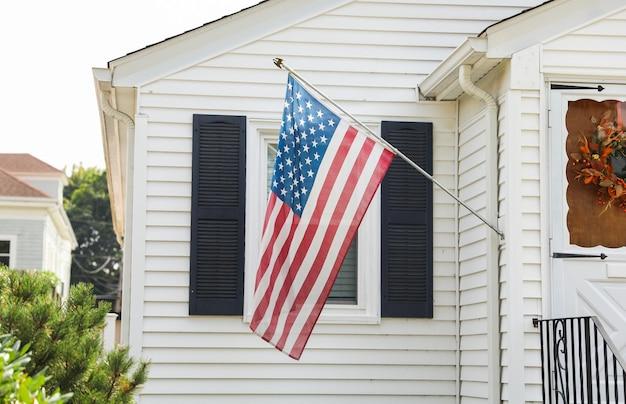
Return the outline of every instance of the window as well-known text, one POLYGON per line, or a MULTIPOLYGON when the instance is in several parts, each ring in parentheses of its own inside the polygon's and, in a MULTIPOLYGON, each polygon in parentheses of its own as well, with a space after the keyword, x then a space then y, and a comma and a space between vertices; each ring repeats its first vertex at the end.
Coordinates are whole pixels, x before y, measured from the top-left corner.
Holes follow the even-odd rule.
MULTIPOLYGON (((251 318, 254 284, 258 261, 262 226, 266 208, 271 168, 276 152, 275 146, 279 122, 249 119, 243 116, 194 115, 193 142, 189 309, 192 315, 225 315, 242 316, 247 323, 251 318)), ((432 184, 410 169, 406 163, 396 159, 365 214, 331 295, 319 318, 319 323, 376 324, 383 317, 432 317, 432 184)), ((426 170, 432 171, 432 124, 411 122, 382 122, 382 134, 426 170)), ((7 242, 0 244, 6 257, 7 242)), ((14 242, 10 242, 8 250, 14 249, 14 242)), ((0 241, 11 238, 0 236, 0 241)))
MULTIPOLYGON (((328 298, 327 302, 331 304, 336 304, 357 305, 357 283, 358 273, 357 269, 358 261, 357 257, 358 241, 358 235, 353 240, 350 248, 347 253, 334 285, 328 298)), ((274 161, 276 157, 276 143, 269 141, 267 145, 266 174, 266 189, 268 195, 270 193, 274 161)))
POLYGON ((14 261, 15 257, 15 238, 8 236, 0 236, 0 265, 5 265, 11 267, 15 265, 14 261))
MULTIPOLYGON (((373 199, 344 262, 326 305, 320 316, 319 323, 367 324, 379 322, 380 288, 380 190, 373 199)), ((262 224, 265 212, 276 151, 277 135, 280 122, 248 119, 246 162, 246 238, 244 304, 244 321, 250 321, 253 300, 254 280, 257 267, 262 224)))

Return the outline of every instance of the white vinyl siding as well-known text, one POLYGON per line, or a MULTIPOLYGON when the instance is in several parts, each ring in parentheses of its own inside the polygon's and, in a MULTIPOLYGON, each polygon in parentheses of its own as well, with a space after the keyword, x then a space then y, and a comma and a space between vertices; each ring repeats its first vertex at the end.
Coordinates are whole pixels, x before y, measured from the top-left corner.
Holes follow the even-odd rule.
POLYGON ((44 220, 14 219, 0 218, 0 235, 10 235, 14 236, 16 241, 15 254, 13 258, 13 267, 17 269, 41 269, 43 262, 43 255, 44 220))
POLYGON ((626 16, 626 10, 622 10, 578 29, 545 42, 543 46, 542 67, 544 75, 581 75, 588 78, 601 77, 613 78, 618 77, 626 77, 626 16))
MULTIPOLYGON (((460 350, 461 380, 460 393, 463 403, 486 399, 488 395, 487 344, 487 233, 488 229, 464 208, 459 208, 459 282, 460 304, 460 350)), ((462 113, 459 127, 458 182, 459 196, 478 212, 484 214, 487 200, 486 187, 486 120, 484 108, 466 117, 462 113)), ((463 97, 460 108, 465 109, 463 105, 470 102, 475 109, 476 101, 463 97)))
MULTIPOLYGON (((382 120, 425 121, 434 123, 434 176, 452 190, 456 186, 456 103, 417 102, 416 85, 469 34, 475 34, 494 21, 513 14, 539 1, 429 0, 427 5, 417 1, 357 1, 143 86, 138 91, 138 112, 147 116, 145 265, 141 327, 142 354, 152 360, 150 379, 142 392, 142 403, 170 402, 174 399, 189 402, 250 402, 253 398, 257 402, 378 402, 389 399, 398 402, 455 403, 456 390, 456 242, 455 205, 441 190, 434 189, 434 319, 382 319, 379 324, 318 324, 300 362, 292 361, 252 334, 240 317, 188 316, 189 225, 191 200, 192 118, 193 113, 246 115, 249 122, 277 122, 287 75, 273 66, 272 57, 280 56, 358 117, 377 128, 382 120)), ((467 217, 462 219, 468 246, 463 250, 466 273, 479 272, 480 254, 471 244, 470 237, 482 237, 467 217)), ((480 291, 476 297, 469 291, 463 297, 469 306, 461 314, 464 319, 481 318, 480 291)), ((247 217, 246 232, 260 232, 257 219, 247 217)), ((463 344, 471 346, 474 342, 469 329, 463 344)), ((474 358, 466 357, 466 361, 481 361, 479 350, 474 358)), ((249 124, 248 139, 255 134, 249 124)))

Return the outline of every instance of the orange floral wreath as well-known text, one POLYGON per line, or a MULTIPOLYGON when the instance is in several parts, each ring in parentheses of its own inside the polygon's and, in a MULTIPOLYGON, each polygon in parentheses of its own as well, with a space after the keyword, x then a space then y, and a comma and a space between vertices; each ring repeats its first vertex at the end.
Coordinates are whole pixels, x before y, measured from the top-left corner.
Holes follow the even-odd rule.
POLYGON ((615 205, 626 213, 626 183, 624 179, 626 170, 623 166, 626 161, 626 134, 622 127, 620 116, 621 109, 618 105, 618 122, 611 120, 612 111, 607 111, 599 121, 594 117, 591 122, 597 127, 590 137, 582 136, 579 141, 579 152, 570 154, 570 161, 577 173, 576 179, 594 188, 596 192, 598 205, 606 206, 603 212, 615 205), (616 165, 622 166, 619 172, 615 172, 616 165))

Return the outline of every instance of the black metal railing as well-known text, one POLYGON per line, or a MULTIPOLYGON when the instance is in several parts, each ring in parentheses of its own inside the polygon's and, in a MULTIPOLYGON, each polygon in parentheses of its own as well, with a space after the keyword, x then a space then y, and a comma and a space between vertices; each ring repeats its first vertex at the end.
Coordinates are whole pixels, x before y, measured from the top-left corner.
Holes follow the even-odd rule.
POLYGON ((543 403, 626 403, 626 375, 624 361, 596 317, 574 317, 542 320, 535 319, 534 324, 540 328, 543 395, 543 403))

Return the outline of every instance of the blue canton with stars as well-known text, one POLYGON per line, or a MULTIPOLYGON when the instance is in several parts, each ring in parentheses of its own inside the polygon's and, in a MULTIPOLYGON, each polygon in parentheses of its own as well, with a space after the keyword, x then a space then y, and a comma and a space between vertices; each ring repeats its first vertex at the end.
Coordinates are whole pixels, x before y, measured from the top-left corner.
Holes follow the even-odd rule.
POLYGON ((303 86, 289 74, 279 137, 277 153, 272 180, 272 191, 297 214, 301 215, 307 202, 322 160, 332 137, 339 122, 339 118, 303 88, 303 86))

